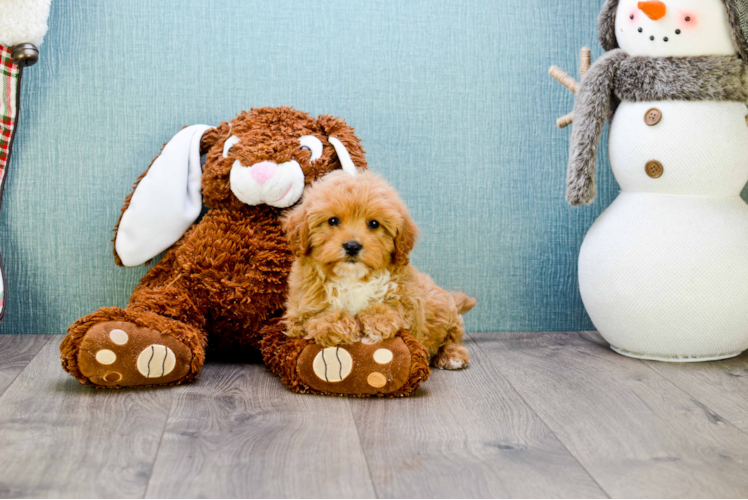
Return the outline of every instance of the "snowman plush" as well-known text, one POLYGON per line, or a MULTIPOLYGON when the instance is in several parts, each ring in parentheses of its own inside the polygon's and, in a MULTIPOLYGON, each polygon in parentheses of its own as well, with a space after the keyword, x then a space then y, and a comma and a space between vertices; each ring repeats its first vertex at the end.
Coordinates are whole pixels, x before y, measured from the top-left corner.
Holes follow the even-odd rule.
POLYGON ((703 361, 733 357, 748 349, 748 206, 739 196, 748 179, 748 43, 748 0, 667 0, 661 1, 607 0, 599 19, 599 36, 606 53, 589 68, 576 91, 567 183, 567 201, 574 206, 591 203, 596 196, 595 171, 597 149, 604 123, 610 118, 609 143, 610 163, 622 192, 592 226, 582 245, 579 260, 579 285, 584 304, 595 326, 615 351, 628 356, 667 361, 703 361))

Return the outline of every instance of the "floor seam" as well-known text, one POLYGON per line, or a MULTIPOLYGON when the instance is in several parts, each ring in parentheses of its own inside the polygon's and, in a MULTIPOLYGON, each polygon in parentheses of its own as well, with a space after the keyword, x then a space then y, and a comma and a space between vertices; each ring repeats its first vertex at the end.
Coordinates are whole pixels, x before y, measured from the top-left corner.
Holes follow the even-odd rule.
MULTIPOLYGON (((609 499, 614 497, 601 485, 590 471, 583 465, 575 454, 571 451, 534 407, 512 383, 509 379, 501 370, 499 365, 493 362, 489 353, 482 349, 479 342, 467 331, 466 334, 477 348, 481 351, 488 361, 496 370, 517 395, 535 414, 543 423, 549 431, 563 448, 566 449, 569 454, 582 469, 587 473, 590 478, 609 499)), ((557 333, 567 335, 574 332, 559 332, 557 333)))
MULTIPOLYGON (((174 396, 172 398, 169 406, 169 410, 166 417, 165 421, 159 440, 156 450, 146 486, 144 492, 143 499, 148 498, 148 491, 155 467, 160 451, 164 435, 172 414, 177 397, 176 391, 172 387, 172 392, 174 392, 174 396)), ((160 390, 158 389, 151 389, 154 390, 160 390)))
POLYGON ((360 449, 363 456, 372 486, 374 492, 375 498, 381 498, 377 489, 376 484, 372 475, 371 470, 366 452, 364 449, 358 424, 354 414, 350 399, 348 399, 347 402, 350 414, 355 427, 360 449))
POLYGON ((685 389, 650 365, 648 360, 638 360, 644 365, 684 394, 710 411, 720 418, 719 419, 735 429, 739 432, 747 436, 748 436, 748 432, 747 432, 740 428, 702 401, 693 395, 685 389))
POLYGON ((41 345, 33 357, 31 357, 22 370, 20 370, 12 380, 2 392, 0 392, 0 401, 4 395, 15 383, 18 379, 28 368, 28 367, 41 352, 52 340, 56 336, 52 335, 49 335, 49 339, 41 345))

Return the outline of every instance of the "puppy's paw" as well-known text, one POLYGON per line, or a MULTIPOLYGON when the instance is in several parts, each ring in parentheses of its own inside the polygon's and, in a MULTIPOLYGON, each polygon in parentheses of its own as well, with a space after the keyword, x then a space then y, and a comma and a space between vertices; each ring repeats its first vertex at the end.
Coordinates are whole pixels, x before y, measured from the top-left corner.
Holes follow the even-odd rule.
POLYGON ((466 347, 458 344, 451 344, 442 347, 432 361, 432 364, 435 368, 451 370, 457 370, 465 368, 469 361, 469 353, 466 347))
POLYGON ((284 329, 286 336, 293 338, 302 338, 306 336, 306 332, 302 323, 297 321, 284 320, 284 329))
POLYGON ((373 310, 359 313, 358 318, 361 324, 361 327, 365 342, 371 344, 394 338, 398 332, 406 328, 405 322, 397 311, 389 308, 381 307, 373 310))
POLYGON ((348 345, 357 342, 361 339, 361 332, 358 322, 351 316, 345 313, 338 311, 331 313, 324 313, 307 321, 305 338, 314 340, 315 343, 323 347, 331 347, 343 345, 348 345))

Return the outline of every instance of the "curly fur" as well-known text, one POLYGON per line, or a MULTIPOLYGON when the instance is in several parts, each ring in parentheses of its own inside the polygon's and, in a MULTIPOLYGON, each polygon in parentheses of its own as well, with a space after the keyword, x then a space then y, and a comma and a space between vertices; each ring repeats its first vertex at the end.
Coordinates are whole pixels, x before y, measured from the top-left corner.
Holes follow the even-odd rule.
MULTIPOLYGON (((341 119, 328 116, 313 117, 288 107, 254 109, 239 114, 231 123, 225 122, 203 134, 201 148, 206 157, 202 180, 203 202, 209 209, 204 217, 167 251, 161 261, 148 272, 134 291, 126 309, 104 308, 79 320, 70 327, 68 336, 61 348, 63 367, 83 383, 90 383, 77 368, 77 349, 84 335, 95 324, 116 320, 129 321, 174 337, 188 345, 193 353, 193 366, 188 377, 178 382, 189 381, 199 373, 206 347, 214 354, 250 357, 260 345, 260 332, 272 320, 283 314, 286 297, 286 282, 293 260, 283 229, 282 218, 288 210, 263 205, 247 206, 231 193, 229 178, 232 163, 236 157, 248 165, 267 160, 282 162, 295 158, 302 167, 307 186, 325 174, 342 167, 328 137, 334 136, 344 143, 356 165, 365 169, 364 151, 352 128, 341 119), (324 145, 322 158, 310 164, 309 152, 299 148, 298 138, 304 135, 316 135, 324 145), (231 135, 239 136, 241 143, 227 159, 223 157, 223 143, 231 135)), ((124 212, 130 204, 131 194, 125 201, 124 212)))
POLYGON ((595 62, 585 76, 577 93, 574 106, 574 122, 570 146, 570 155, 567 177, 567 202, 574 206, 591 203, 596 196, 595 170, 599 140, 606 121, 611 118, 619 101, 704 100, 744 102, 748 101, 748 65, 740 58, 733 56, 713 56, 668 58, 630 57, 619 48, 608 52, 595 62))
POLYGON ((430 277, 417 271, 409 262, 408 255, 415 244, 417 228, 404 204, 392 187, 372 172, 363 172, 355 177, 336 171, 314 184, 305 195, 302 203, 285 218, 285 225, 290 244, 296 255, 289 280, 289 296, 284 321, 289 337, 312 340, 323 347, 350 344, 362 339, 373 343, 392 338, 402 330, 406 330, 427 349, 434 365, 440 368, 462 368, 469 360, 468 350, 462 345, 464 330, 461 315, 476 303, 464 294, 451 294, 436 286, 430 277), (348 255, 342 245, 353 241, 358 242, 363 248, 356 256, 348 255), (372 220, 379 224, 371 227, 372 220))

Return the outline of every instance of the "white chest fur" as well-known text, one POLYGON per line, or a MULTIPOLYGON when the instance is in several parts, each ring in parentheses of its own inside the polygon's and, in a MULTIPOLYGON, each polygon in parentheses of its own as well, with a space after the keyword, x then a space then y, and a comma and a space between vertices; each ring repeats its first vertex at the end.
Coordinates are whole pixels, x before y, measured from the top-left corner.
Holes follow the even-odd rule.
POLYGON ((325 285, 328 301, 332 307, 342 310, 354 315, 374 303, 383 301, 390 292, 395 290, 397 286, 391 279, 390 273, 386 271, 378 275, 372 277, 367 281, 362 281, 352 277, 348 277, 332 280, 325 285))

